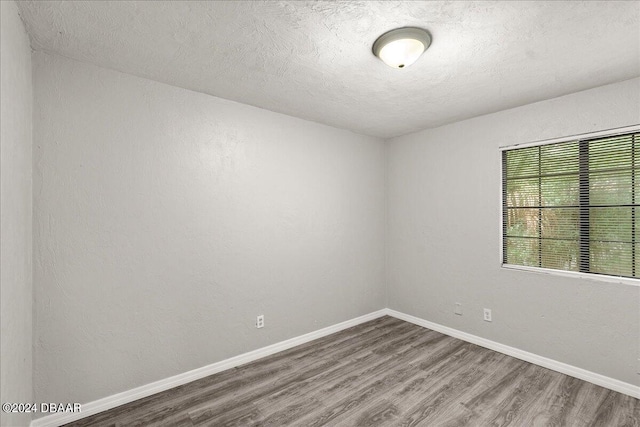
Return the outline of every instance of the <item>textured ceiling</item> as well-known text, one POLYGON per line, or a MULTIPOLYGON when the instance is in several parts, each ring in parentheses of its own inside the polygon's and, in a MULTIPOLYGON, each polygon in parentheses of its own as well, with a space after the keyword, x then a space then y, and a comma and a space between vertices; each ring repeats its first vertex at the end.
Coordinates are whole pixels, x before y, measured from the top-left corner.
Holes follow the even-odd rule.
POLYGON ((53 2, 24 1, 18 3, 34 48, 155 80, 365 134, 390 137, 639 76, 640 72, 640 1, 535 2, 391 1, 254 1, 174 2, 117 1, 53 2), (371 54, 371 46, 379 35, 398 26, 416 26, 428 29, 434 38, 430 49, 412 66, 401 70, 389 68, 371 54))

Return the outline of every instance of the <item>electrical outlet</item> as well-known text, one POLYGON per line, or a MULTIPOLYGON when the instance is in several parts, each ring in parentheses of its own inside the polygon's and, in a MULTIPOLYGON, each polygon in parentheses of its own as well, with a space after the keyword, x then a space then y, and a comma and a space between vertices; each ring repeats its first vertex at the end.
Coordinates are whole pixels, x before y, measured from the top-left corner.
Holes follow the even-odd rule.
POLYGON ((455 303, 454 309, 454 313, 457 315, 462 315, 462 307, 461 303, 455 303))
POLYGON ((484 321, 491 322, 492 322, 492 313, 491 309, 484 308, 484 321))
POLYGON ((256 319, 256 328, 263 328, 264 326, 264 315, 258 315, 256 319))

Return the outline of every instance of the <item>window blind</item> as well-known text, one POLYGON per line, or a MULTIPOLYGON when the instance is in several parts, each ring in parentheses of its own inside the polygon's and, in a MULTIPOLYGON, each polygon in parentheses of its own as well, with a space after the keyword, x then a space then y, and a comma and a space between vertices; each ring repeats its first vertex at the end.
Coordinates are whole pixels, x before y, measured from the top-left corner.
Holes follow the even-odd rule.
POLYGON ((505 150, 502 154, 503 263, 507 264, 636 278, 640 277, 640 235, 637 218, 640 214, 640 132, 505 150))

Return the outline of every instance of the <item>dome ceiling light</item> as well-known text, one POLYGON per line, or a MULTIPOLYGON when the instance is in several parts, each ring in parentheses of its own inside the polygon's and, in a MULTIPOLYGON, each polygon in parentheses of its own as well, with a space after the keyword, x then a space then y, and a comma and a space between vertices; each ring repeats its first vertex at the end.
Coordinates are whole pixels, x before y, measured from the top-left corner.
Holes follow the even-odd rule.
POLYGON ((380 36, 373 44, 373 53, 386 64, 394 68, 403 68, 414 63, 431 44, 431 39, 430 35, 426 30, 415 27, 405 27, 392 30, 380 36))

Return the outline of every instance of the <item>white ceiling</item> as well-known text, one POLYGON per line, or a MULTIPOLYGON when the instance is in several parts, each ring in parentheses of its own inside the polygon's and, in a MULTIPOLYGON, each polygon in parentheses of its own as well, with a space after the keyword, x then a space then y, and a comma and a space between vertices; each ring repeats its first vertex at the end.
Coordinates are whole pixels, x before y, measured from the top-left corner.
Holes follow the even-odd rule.
POLYGON ((239 1, 185 2, 117 1, 55 2, 23 1, 18 4, 34 48, 163 82, 369 135, 391 137, 639 76, 640 72, 640 1, 568 1, 507 2, 419 1, 239 1), (389 68, 371 54, 372 44, 380 34, 402 25, 428 28, 434 40, 429 50, 412 66, 401 70, 389 68))

